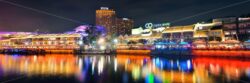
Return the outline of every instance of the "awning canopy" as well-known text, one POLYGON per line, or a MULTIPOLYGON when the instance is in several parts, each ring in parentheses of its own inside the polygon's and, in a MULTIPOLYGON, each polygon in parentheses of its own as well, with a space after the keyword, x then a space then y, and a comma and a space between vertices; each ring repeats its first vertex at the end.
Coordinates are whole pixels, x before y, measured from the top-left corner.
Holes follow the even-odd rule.
POLYGON ((129 36, 127 39, 128 40, 133 40, 146 39, 146 40, 151 39, 158 39, 162 38, 162 33, 153 33, 152 35, 148 36, 134 35, 129 36))

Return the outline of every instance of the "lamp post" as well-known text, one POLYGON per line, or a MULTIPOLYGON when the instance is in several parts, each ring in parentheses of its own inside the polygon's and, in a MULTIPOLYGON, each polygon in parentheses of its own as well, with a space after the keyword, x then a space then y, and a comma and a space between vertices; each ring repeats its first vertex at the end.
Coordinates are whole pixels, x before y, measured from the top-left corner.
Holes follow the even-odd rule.
POLYGON ((106 46, 105 39, 103 38, 99 38, 98 42, 97 42, 100 48, 100 50, 106 50, 106 46))
POLYGON ((115 50, 119 41, 117 40, 119 39, 113 39, 113 47, 115 50))

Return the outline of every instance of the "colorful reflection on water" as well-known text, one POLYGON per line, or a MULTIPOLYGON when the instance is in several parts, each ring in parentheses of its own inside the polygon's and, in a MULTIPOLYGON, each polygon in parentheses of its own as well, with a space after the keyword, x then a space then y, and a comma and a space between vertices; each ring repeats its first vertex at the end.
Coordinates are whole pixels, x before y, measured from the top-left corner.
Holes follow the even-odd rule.
POLYGON ((130 83, 134 82, 151 83, 169 83, 173 82, 178 83, 222 83, 233 82, 231 83, 240 82, 249 82, 250 76, 250 61, 248 60, 229 59, 215 58, 205 58, 183 59, 173 59, 158 57, 154 57, 138 55, 119 55, 115 56, 93 55, 89 56, 61 55, 29 56, 7 55, 0 55, 0 82, 2 82, 17 78, 20 76, 25 76, 21 79, 13 80, 15 82, 67 82, 102 83, 130 83))

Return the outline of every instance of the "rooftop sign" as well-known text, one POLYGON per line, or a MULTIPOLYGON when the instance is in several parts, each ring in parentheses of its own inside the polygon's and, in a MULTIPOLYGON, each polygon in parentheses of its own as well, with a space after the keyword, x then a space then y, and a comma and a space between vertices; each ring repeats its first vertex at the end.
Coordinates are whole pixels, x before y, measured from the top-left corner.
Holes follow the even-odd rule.
POLYGON ((102 10, 109 10, 109 8, 107 7, 101 7, 102 10))
POLYGON ((169 27, 170 25, 170 23, 164 23, 156 24, 150 23, 146 23, 145 26, 145 28, 149 29, 163 27, 169 27))

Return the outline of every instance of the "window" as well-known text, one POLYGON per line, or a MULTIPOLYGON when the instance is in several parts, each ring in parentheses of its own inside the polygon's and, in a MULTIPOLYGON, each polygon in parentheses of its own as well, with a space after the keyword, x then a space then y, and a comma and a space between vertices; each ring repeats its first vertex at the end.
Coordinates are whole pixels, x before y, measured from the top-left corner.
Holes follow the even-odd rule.
POLYGON ((236 24, 227 24, 223 26, 225 30, 226 29, 236 29, 236 24))
POLYGON ((228 31, 223 32, 226 34, 224 35, 230 35, 230 32, 228 31))
POLYGON ((249 33, 250 33, 250 29, 247 29, 246 32, 249 33))
POLYGON ((245 34, 246 30, 240 30, 239 33, 241 34, 245 34))
POLYGON ((236 31, 234 31, 230 32, 234 35, 236 34, 236 31))

